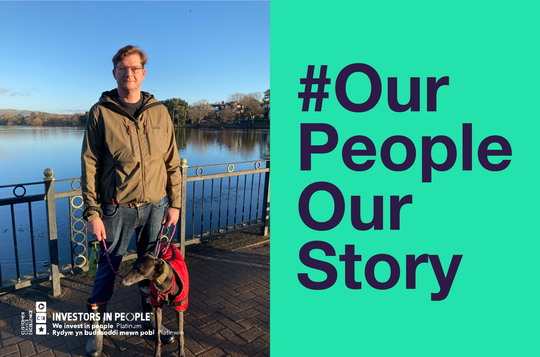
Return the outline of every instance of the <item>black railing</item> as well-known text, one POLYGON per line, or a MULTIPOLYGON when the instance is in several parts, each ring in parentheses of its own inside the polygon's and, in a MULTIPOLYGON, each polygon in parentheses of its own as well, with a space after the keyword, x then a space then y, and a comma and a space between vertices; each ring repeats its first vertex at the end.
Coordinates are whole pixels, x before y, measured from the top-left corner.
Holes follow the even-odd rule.
MULTIPOLYGON (((269 182, 268 178, 269 172, 269 161, 264 161, 266 167, 262 167, 261 161, 250 161, 220 165, 208 165, 188 168, 193 175, 187 177, 186 192, 191 192, 192 203, 183 206, 187 208, 183 213, 182 221, 190 218, 191 234, 186 237, 186 244, 198 243, 203 239, 207 239, 223 233, 255 226, 263 226, 261 234, 266 235, 265 229, 268 225, 268 218, 265 214, 269 204, 268 197, 269 182), (239 167, 252 167, 247 169, 236 171, 234 166, 239 167), (205 170, 214 172, 204 174, 205 170), (218 172, 221 167, 223 172, 218 172)), ((184 222, 181 227, 189 227, 184 222)))
MULTIPOLYGON (((60 277, 79 271, 88 271, 88 257, 86 223, 82 218, 83 206, 80 179, 54 180, 52 169, 45 169, 43 182, 30 183, 0 186, 0 191, 12 190, 12 197, 0 198, 0 206, 10 207, 10 222, 13 240, 14 263, 15 271, 6 275, 5 262, 0 257, 0 291, 5 290, 17 289, 47 280, 52 280, 52 292, 55 297, 61 294, 60 277), (37 202, 45 202, 44 213, 47 228, 44 234, 47 238, 48 258, 43 264, 48 266, 47 271, 37 270, 35 218, 33 207, 37 202), (70 244, 69 248, 70 256, 69 263, 60 266, 57 221, 60 219, 57 214, 56 201, 68 197, 69 211, 69 235, 65 224, 60 224, 63 236, 69 236, 70 244), (16 220, 21 218, 26 203, 27 209, 32 268, 31 273, 21 273, 19 256, 28 254, 26 249, 23 255, 20 248, 22 238, 17 236, 18 228, 16 220), (55 184, 71 183, 71 189, 55 193, 55 184), (27 192, 27 188, 41 192, 27 192)), ((269 183, 270 161, 255 161, 218 165, 210 165, 191 167, 186 166, 186 159, 182 159, 181 171, 183 179, 182 184, 182 206, 176 240, 183 253, 185 253, 185 245, 195 244, 222 234, 250 227, 261 226, 261 235, 267 235, 269 227, 269 183), (239 167, 250 168, 236 171, 235 166, 239 167), (225 169, 220 173, 220 167, 225 169), (190 234, 186 236, 188 229, 190 234)), ((9 240, 7 227, 0 235, 0 239, 9 240)), ((136 258, 136 253, 124 257, 127 259, 136 258)), ((8 222, 6 214, 2 214, 2 222, 8 222)), ((3 249, 9 249, 2 241, 3 249)), ((4 257, 11 255, 4 253, 4 257)))

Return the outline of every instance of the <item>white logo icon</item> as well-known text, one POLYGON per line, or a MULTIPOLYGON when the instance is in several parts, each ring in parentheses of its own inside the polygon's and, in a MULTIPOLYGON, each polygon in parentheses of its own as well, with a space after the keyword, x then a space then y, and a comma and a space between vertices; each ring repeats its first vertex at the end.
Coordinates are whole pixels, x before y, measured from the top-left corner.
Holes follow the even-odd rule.
POLYGON ((36 324, 36 335, 46 335, 47 333, 46 324, 36 324))
POLYGON ((46 313, 46 302, 36 302, 36 312, 45 313, 46 313))
POLYGON ((36 323, 45 323, 46 321, 46 313, 39 313, 39 312, 35 314, 36 316, 36 323))

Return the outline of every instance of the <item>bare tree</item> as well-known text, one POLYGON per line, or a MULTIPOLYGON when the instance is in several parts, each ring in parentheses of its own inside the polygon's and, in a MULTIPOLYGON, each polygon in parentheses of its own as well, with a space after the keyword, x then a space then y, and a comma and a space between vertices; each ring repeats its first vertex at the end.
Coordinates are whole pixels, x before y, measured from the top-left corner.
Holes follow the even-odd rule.
POLYGON ((227 101, 230 102, 235 102, 240 103, 242 99, 243 98, 247 95, 246 94, 238 92, 237 93, 229 95, 227 101))
POLYGON ((221 121, 223 122, 227 122, 231 120, 234 116, 234 115, 231 108, 226 108, 221 110, 221 121))
POLYGON ((217 120, 217 115, 215 111, 211 107, 207 114, 205 118, 208 121, 212 122, 217 120))
POLYGON ((211 110, 208 102, 205 98, 201 100, 196 102, 192 104, 191 108, 189 110, 189 116, 193 123, 197 124, 201 123, 200 122, 208 113, 211 110))
POLYGON ((260 92, 256 92, 256 93, 251 93, 243 98, 241 104, 246 107, 245 108, 244 113, 248 114, 250 118, 253 118, 264 113, 264 109, 261 105, 259 99, 257 99, 257 94, 261 97, 263 96, 260 92))
POLYGON ((252 92, 246 95, 247 96, 255 99, 259 102, 261 102, 263 98, 263 96, 261 92, 252 92))

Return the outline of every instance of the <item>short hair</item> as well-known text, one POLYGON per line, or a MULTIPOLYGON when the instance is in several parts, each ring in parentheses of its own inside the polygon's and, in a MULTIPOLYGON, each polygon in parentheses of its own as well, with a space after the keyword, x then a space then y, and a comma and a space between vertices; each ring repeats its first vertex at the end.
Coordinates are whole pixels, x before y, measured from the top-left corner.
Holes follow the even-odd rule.
POLYGON ((147 62, 147 56, 144 50, 138 47, 130 45, 128 45, 118 50, 118 51, 114 56, 112 60, 115 69, 119 61, 123 60, 124 57, 129 56, 135 54, 139 54, 141 60, 141 64, 143 68, 147 62))

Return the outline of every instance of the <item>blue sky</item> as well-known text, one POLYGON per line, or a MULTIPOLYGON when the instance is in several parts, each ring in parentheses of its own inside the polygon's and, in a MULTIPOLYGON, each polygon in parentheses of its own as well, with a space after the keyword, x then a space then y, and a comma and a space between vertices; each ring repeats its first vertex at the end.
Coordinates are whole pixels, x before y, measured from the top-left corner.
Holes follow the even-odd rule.
POLYGON ((263 92, 270 87, 270 1, 205 1, 189 2, 185 1, 147 2, 140 1, 100 2, 0 2, 0 109, 18 109, 63 114, 87 111, 98 99, 102 92, 117 87, 112 72, 112 58, 119 48, 131 43, 142 48, 148 53, 147 73, 141 89, 152 93, 159 100, 177 97, 192 103, 201 99, 215 102, 227 99, 228 95, 238 92, 263 92))

